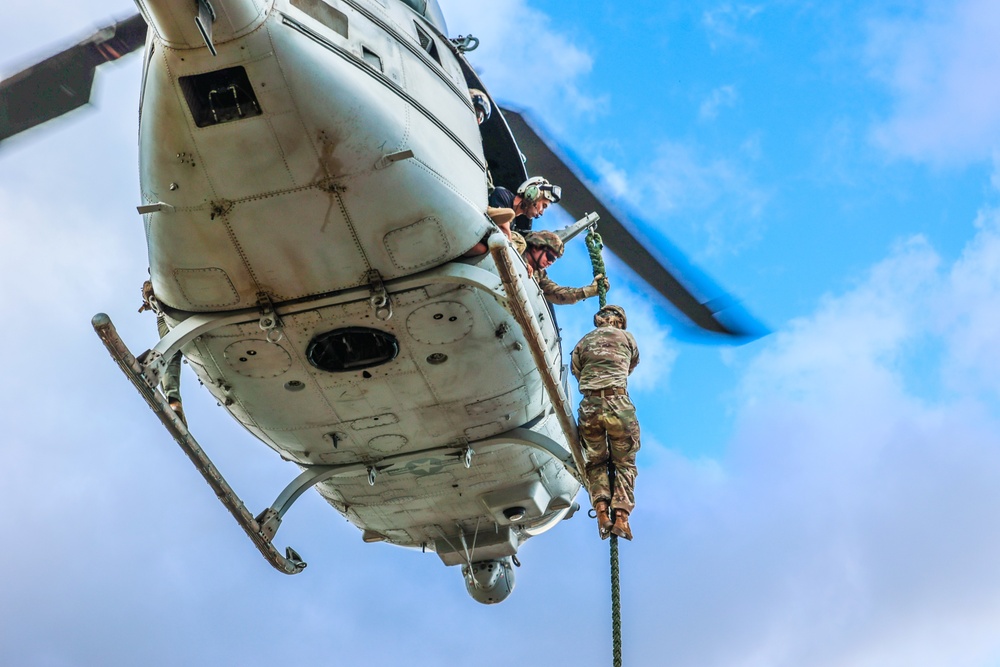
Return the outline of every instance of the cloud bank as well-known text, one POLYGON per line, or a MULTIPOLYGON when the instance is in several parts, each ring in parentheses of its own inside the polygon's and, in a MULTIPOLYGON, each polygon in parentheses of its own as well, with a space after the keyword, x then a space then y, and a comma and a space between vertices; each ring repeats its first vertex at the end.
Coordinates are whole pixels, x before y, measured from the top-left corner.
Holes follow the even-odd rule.
POLYGON ((919 17, 872 20, 869 30, 868 57, 873 75, 886 84, 892 97, 893 112, 873 128, 873 140, 892 155, 946 165, 957 165, 989 159, 1000 142, 1000 88, 996 84, 996 73, 1000 66, 1000 5, 990 0, 961 0, 953 3, 927 2, 919 17))
POLYGON ((481 41, 481 46, 468 56, 495 98, 546 111, 546 122, 557 129, 562 129, 564 112, 568 111, 574 115, 598 112, 606 103, 606 99, 586 91, 581 82, 592 68, 593 60, 587 50, 565 33, 554 28, 548 15, 531 6, 524 0, 508 0, 491 3, 488 10, 490 20, 483 20, 483 7, 479 4, 447 0, 441 3, 448 20, 450 30, 455 34, 473 32, 481 41))
POLYGON ((795 321, 749 363, 741 383, 736 432, 723 461, 689 461, 661 451, 647 478, 660 478, 640 489, 643 533, 663 536, 663 552, 645 555, 632 571, 657 573, 655 596, 665 601, 663 614, 642 624, 643 649, 670 655, 670 664, 695 666, 976 667, 1000 658, 1000 584, 995 565, 1000 559, 1000 491, 995 482, 1000 463, 1000 426, 995 403, 999 386, 994 351, 1000 344, 997 308, 1000 290, 1000 211, 984 209, 963 255, 949 266, 923 237, 905 239, 848 292, 828 296, 813 314, 795 321))

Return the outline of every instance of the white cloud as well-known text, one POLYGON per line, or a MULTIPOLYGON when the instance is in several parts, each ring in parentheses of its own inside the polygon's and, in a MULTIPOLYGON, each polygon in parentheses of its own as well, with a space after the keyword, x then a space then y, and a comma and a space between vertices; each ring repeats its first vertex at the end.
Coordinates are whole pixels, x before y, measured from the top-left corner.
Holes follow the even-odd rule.
POLYGON ((714 120, 718 116, 720 109, 734 106, 739 99, 739 94, 735 87, 731 85, 725 85, 717 88, 701 103, 699 110, 699 117, 703 120, 714 120))
POLYGON ((920 323, 920 310, 917 305, 933 284, 938 258, 924 238, 915 237, 897 247, 891 258, 876 266, 864 283, 848 294, 837 298, 828 297, 818 313, 807 319, 792 321, 787 330, 775 336, 775 343, 757 361, 751 370, 748 386, 755 391, 747 397, 782 395, 795 396, 803 392, 822 390, 832 392, 845 390, 859 397, 868 390, 878 393, 887 386, 898 354, 920 323), (856 378, 842 373, 848 367, 859 374, 856 378), (860 387, 856 392, 849 388, 855 384, 860 387))
POLYGON ((643 171, 632 178, 633 200, 642 201, 647 219, 654 217, 675 217, 681 214, 698 221, 702 255, 714 255, 736 253, 759 238, 762 213, 770 197, 736 160, 703 156, 697 147, 685 143, 665 141, 657 149, 652 160, 643 171))
POLYGON ((630 177, 628 173, 610 161, 600 156, 593 158, 593 164, 595 171, 599 176, 599 180, 601 185, 610 196, 619 199, 626 197, 630 191, 630 177))
POLYGON ((995 211, 984 211, 962 258, 947 267, 928 241, 918 236, 902 242, 847 293, 827 297, 814 312, 771 338, 745 370, 735 435, 726 456, 715 465, 662 454, 639 478, 641 497, 636 516, 637 535, 670 535, 667 552, 643 553, 631 569, 647 573, 648 593, 666 601, 655 619, 643 619, 635 631, 645 652, 671 647, 671 664, 684 666, 851 667, 977 667, 1000 658, 1000 582, 994 574, 1000 554, 1000 492, 994 478, 1000 463, 1000 422, 992 398, 1000 388, 992 351, 1000 348, 1000 333, 995 314, 1000 293, 1000 225, 995 211), (941 378, 958 371, 975 374, 976 381, 953 382, 929 400, 915 385, 941 385, 941 378), (924 355, 928 346, 944 350, 940 355, 924 355))
POLYGON ((941 164, 957 164, 988 159, 1000 144, 1000 88, 996 84, 996 73, 1000 66, 1000 5, 990 0, 959 0, 953 3, 928 3, 925 13, 917 19, 897 18, 879 20, 871 23, 868 49, 873 75, 885 82, 894 98, 894 112, 873 128, 873 140, 891 154, 941 164))
POLYGON ((479 71, 491 94, 501 100, 539 110, 555 110, 545 114, 546 123, 560 130, 567 110, 575 115, 598 112, 607 104, 607 99, 586 92, 581 82, 592 69, 593 57, 570 36, 554 28, 548 15, 532 7, 524 0, 509 0, 491 3, 487 12, 480 4, 448 0, 441 3, 453 34, 473 34, 481 40, 481 46, 467 57, 479 71))
MULTIPOLYGON (((618 202, 622 211, 633 211, 641 203, 641 219, 650 225, 672 226, 667 236, 676 236, 677 224, 686 224, 693 239, 687 245, 698 258, 735 255, 759 240, 763 232, 765 210, 773 194, 756 182, 749 165, 761 156, 760 135, 752 134, 743 141, 737 154, 724 157, 711 156, 695 142, 663 140, 648 149, 647 159, 635 167, 624 168, 614 159, 598 155, 590 158, 599 189, 607 199, 618 202)), ((612 152, 620 152, 617 147, 612 147, 612 152)))
POLYGON ((763 11, 763 7, 759 5, 724 3, 702 13, 702 24, 708 33, 710 46, 714 49, 726 44, 739 44, 747 46, 755 46, 756 40, 744 34, 743 26, 763 11))
POLYGON ((937 313, 945 331, 948 353, 944 369, 950 387, 954 390, 982 389, 1000 394, 1000 357, 997 353, 997 345, 1000 340, 1000 210, 990 209, 981 212, 976 222, 979 231, 974 241, 967 246, 962 256, 948 275, 947 288, 937 304, 937 313))

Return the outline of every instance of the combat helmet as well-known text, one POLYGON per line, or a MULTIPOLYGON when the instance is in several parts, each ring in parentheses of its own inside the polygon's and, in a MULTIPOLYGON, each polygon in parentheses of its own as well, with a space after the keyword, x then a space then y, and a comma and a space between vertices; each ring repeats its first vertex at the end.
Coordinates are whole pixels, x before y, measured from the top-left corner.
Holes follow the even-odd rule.
POLYGON ((545 230, 529 233, 524 236, 526 244, 530 246, 545 248, 551 248, 559 258, 564 254, 564 244, 562 240, 558 235, 551 231, 545 230))
POLYGON ((619 317, 622 323, 621 329, 624 330, 627 328, 627 317, 624 308, 620 306, 611 304, 607 304, 601 308, 595 316, 595 326, 597 326, 597 317, 607 310, 619 317))

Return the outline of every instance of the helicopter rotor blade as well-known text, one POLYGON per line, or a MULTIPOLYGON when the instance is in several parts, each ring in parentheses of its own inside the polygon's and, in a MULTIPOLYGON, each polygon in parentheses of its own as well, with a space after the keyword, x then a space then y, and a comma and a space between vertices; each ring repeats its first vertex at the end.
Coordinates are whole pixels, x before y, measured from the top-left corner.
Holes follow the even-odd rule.
POLYGON ((89 102, 96 67, 118 59, 143 46, 146 38, 147 26, 141 15, 137 14, 98 31, 75 45, 32 66, 0 82, 0 141, 62 115, 89 102))
POLYGON ((595 193, 596 189, 572 161, 562 156, 564 152, 539 129, 538 124, 523 112, 502 107, 503 113, 533 174, 542 175, 562 188, 563 195, 559 205, 576 219, 595 211, 600 217, 598 227, 605 245, 640 277, 664 297, 691 322, 706 331, 742 338, 759 336, 758 327, 751 323, 749 316, 735 311, 740 310, 729 297, 706 299, 697 295, 705 292, 695 287, 693 275, 685 275, 682 282, 681 272, 669 262, 655 246, 642 236, 628 219, 612 209, 595 193), (722 310, 730 311, 723 317, 722 310))

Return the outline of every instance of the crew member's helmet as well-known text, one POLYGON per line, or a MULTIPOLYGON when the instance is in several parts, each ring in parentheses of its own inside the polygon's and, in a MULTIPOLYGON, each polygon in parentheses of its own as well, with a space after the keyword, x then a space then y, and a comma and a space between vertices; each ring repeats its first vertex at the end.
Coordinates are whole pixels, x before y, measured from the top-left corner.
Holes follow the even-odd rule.
POLYGON ((481 90, 474 88, 470 88, 469 91, 472 103, 476 113, 478 122, 480 125, 490 118, 492 111, 492 105, 487 95, 481 90))
POLYGON ((595 316, 595 326, 597 326, 597 317, 606 312, 616 314, 620 319, 622 324, 621 329, 624 330, 627 328, 627 319, 625 311, 621 306, 609 304, 602 307, 595 316))
POLYGON ((518 187, 516 193, 532 203, 544 198, 553 203, 558 203, 561 198, 561 187, 550 183, 544 177, 536 176, 528 179, 518 187))
POLYGON ((550 248, 556 253, 557 257, 561 257, 564 252, 564 244, 562 240, 558 235, 551 231, 545 230, 529 233, 524 236, 526 244, 530 247, 550 248))

